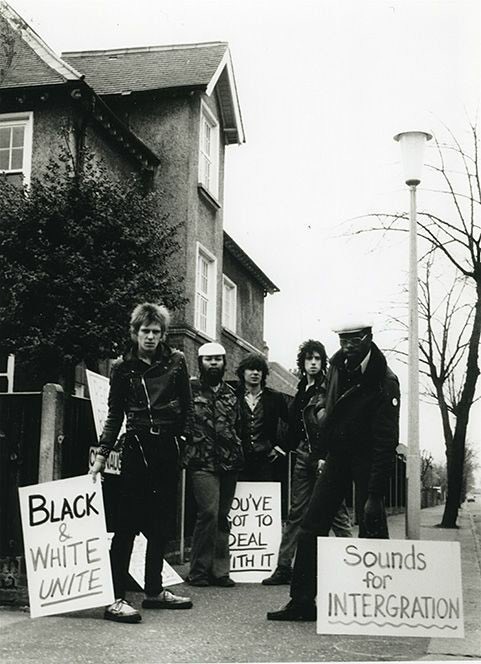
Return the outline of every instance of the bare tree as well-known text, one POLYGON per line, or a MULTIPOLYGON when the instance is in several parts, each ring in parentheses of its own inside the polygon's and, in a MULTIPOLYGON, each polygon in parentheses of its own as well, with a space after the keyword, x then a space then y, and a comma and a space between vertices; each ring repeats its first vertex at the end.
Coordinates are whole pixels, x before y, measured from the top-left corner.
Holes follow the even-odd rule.
POLYGON ((464 502, 468 493, 474 488, 475 482, 475 471, 479 468, 478 455, 477 451, 472 444, 468 443, 465 449, 465 454, 463 474, 463 482, 461 498, 461 502, 464 502))
POLYGON ((425 450, 422 450, 421 455, 421 466, 420 470, 421 478, 421 487, 424 489, 431 488, 433 484, 432 482, 433 468, 433 462, 434 462, 432 454, 425 450))
MULTIPOLYGON (((431 382, 430 395, 435 398, 441 414, 447 461, 447 498, 441 527, 455 528, 462 492, 466 439, 471 408, 475 400, 476 387, 479 374, 479 347, 481 335, 481 179, 479 159, 479 130, 473 123, 470 128, 469 148, 465 149, 451 131, 447 130, 448 142, 436 141, 437 163, 429 165, 432 171, 441 182, 441 188, 434 190, 440 203, 441 213, 418 211, 418 235, 423 243, 425 274, 420 287, 419 306, 420 316, 425 324, 424 334, 420 335, 420 351, 421 367, 431 382), (451 286, 444 291, 444 297, 436 301, 433 294, 433 264, 441 258, 455 273, 451 286)), ((406 212, 398 214, 377 213, 367 217, 376 219, 376 226, 357 230, 357 234, 374 231, 408 231, 408 216, 406 212)))

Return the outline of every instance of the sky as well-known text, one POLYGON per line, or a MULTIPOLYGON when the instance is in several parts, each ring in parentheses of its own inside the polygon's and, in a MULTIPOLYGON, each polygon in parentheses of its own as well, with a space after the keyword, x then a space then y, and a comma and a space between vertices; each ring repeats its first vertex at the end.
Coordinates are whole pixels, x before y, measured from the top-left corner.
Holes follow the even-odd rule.
MULTIPOLYGON (((408 250, 407 237, 352 237, 349 220, 376 211, 407 210, 409 201, 401 170, 399 146, 392 140, 395 133, 412 128, 441 132, 446 125, 462 138, 466 133, 467 119, 474 120, 479 102, 480 66, 480 4, 474 0, 310 0, 135 0, 8 0, 13 6, 56 52, 220 40, 229 42, 246 133, 246 144, 226 148, 224 219, 225 228, 281 290, 265 299, 265 336, 271 359, 293 369, 298 345, 308 337, 323 340, 330 355, 337 350, 337 338, 331 329, 345 315, 362 312, 373 320, 375 340, 386 349, 393 343, 387 314, 407 283, 408 250)), ((421 406, 421 446, 442 462, 444 448, 437 409, 421 406)), ((393 357, 389 360, 400 378, 402 391, 401 440, 406 443, 406 368, 393 357)), ((479 445, 481 409, 474 407, 471 438, 479 445)), ((432 198, 423 181, 418 189, 418 208, 428 207, 432 198)))

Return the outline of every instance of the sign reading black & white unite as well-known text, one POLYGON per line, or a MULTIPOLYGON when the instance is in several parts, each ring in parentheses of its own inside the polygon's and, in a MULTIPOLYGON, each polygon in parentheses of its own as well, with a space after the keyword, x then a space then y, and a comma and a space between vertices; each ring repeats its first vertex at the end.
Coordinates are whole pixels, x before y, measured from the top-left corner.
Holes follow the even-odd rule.
POLYGON ((114 598, 102 492, 100 480, 94 483, 90 475, 72 478, 19 488, 20 502, 30 605, 30 614, 32 618, 95 607, 112 603, 114 598))
POLYGON ((281 509, 280 482, 238 482, 230 513, 231 531, 229 536, 231 577, 236 581, 245 582, 259 582, 271 574, 276 567, 278 553, 281 537, 281 509))
POLYGON ((460 549, 459 542, 435 541, 325 538, 318 538, 318 557, 317 632, 323 634, 351 634, 464 638, 463 599, 462 595, 460 549))

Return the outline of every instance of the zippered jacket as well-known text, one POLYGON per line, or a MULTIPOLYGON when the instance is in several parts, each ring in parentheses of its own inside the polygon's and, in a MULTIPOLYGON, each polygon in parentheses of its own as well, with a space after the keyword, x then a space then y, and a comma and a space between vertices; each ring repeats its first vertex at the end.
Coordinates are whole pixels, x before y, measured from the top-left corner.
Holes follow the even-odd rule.
POLYGON ((187 467, 192 470, 204 470, 212 472, 229 471, 240 471, 244 465, 244 459, 240 435, 240 415, 238 399, 234 390, 222 380, 217 392, 199 379, 192 379, 191 384, 194 408, 194 417, 192 430, 186 441, 183 457, 183 466, 187 467))
POLYGON ((175 435, 187 435, 192 426, 193 410, 189 376, 183 353, 161 343, 151 365, 138 358, 135 347, 113 366, 110 378, 110 388, 108 402, 108 414, 100 440, 99 454, 108 456, 116 441, 125 415, 127 419, 127 432, 142 429, 148 429, 153 425, 158 431, 175 435))

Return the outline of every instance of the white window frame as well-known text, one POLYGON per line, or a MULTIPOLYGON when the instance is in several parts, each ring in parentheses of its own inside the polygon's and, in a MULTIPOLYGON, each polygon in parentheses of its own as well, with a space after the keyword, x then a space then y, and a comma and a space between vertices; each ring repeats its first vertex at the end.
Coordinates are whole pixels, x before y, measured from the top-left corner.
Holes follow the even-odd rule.
POLYGON ((222 307, 222 323, 223 327, 235 333, 237 329, 237 286, 230 278, 223 274, 222 307), (226 296, 228 292, 230 296, 226 296))
POLYGON ((215 339, 216 335, 216 317, 217 309, 216 305, 217 291, 217 260, 215 256, 197 241, 196 246, 196 253, 195 272, 196 276, 195 301, 195 309, 194 316, 196 328, 205 335, 215 339), (200 272, 200 262, 202 258, 207 269, 206 275, 207 283, 206 289, 204 286, 202 276, 200 272))
POLYGON ((23 174, 24 178, 24 185, 29 186, 31 180, 32 160, 33 126, 33 112, 29 111, 16 113, 0 114, 0 127, 5 126, 25 126, 23 153, 23 165, 21 169, 16 169, 0 170, 0 173, 13 174, 23 174))
POLYGON ((14 390, 14 385, 15 363, 15 357, 13 354, 9 354, 7 358, 7 366, 5 372, 0 372, 0 377, 6 377, 7 381, 7 393, 12 393, 14 390))
POLYGON ((198 174, 199 182, 214 198, 218 199, 219 193, 219 137, 220 135, 219 124, 215 117, 206 104, 201 99, 199 142, 199 172, 198 174), (207 125, 210 129, 208 144, 205 129, 207 125))

